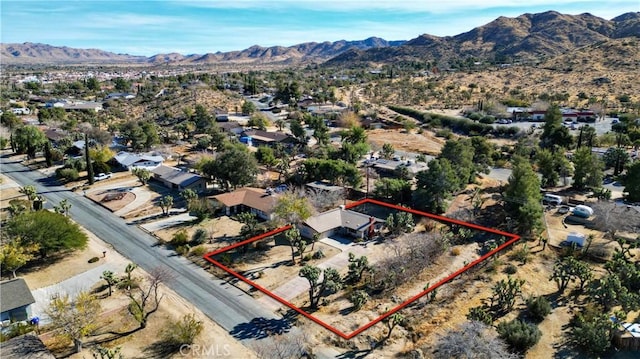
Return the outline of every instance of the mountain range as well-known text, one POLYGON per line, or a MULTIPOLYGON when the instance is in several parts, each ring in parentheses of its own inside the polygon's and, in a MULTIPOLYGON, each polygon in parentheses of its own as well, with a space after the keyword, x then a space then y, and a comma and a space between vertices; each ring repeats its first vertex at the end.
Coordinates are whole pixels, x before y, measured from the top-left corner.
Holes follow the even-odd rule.
POLYGON ((281 46, 263 47, 257 45, 238 51, 185 55, 176 53, 160 54, 149 57, 118 54, 96 49, 79 49, 34 43, 12 44, 0 44, 0 58, 3 64, 58 64, 121 63, 195 65, 200 64, 296 64, 312 62, 324 62, 330 65, 342 65, 346 63, 390 63, 400 61, 420 61, 474 58, 501 61, 538 58, 542 56, 555 56, 610 40, 632 37, 640 38, 640 12, 627 13, 608 20, 586 13, 578 15, 563 14, 553 11, 540 13, 524 14, 514 18, 500 17, 489 23, 458 35, 441 37, 424 34, 408 41, 389 41, 375 37, 359 41, 312 42, 286 47, 281 46))

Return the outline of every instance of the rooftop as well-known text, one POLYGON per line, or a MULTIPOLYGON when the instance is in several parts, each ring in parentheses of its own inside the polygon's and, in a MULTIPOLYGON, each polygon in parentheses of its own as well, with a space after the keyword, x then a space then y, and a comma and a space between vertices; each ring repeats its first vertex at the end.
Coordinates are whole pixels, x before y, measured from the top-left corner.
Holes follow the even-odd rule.
POLYGON ((35 303, 35 300, 24 279, 20 278, 17 278, 0 283, 0 312, 4 312, 35 303))

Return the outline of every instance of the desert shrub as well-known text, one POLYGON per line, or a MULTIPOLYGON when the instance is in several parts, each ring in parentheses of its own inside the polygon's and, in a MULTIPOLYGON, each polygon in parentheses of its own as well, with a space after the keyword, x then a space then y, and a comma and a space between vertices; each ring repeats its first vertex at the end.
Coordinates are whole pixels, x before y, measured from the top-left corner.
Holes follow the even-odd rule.
POLYGON ((176 253, 180 254, 181 255, 187 255, 190 251, 190 246, 187 244, 183 245, 181 245, 176 247, 175 249, 176 253))
POLYGON ((388 291, 392 290, 414 278, 423 270, 434 262, 441 255, 445 252, 444 239, 442 235, 437 232, 427 233, 423 232, 417 233, 408 234, 405 244, 397 245, 392 252, 382 260, 378 262, 374 268, 373 285, 376 290, 388 291), (425 263, 425 258, 431 259, 425 263))
POLYGON ((501 339, 497 338, 490 326, 475 321, 472 321, 461 324, 460 327, 454 330, 450 330, 440 337, 433 351, 435 359, 466 358, 516 359, 517 356, 509 352, 506 345, 501 339))
POLYGON ((68 181, 74 181, 78 179, 79 175, 77 170, 73 168, 57 168, 55 172, 57 178, 61 180, 68 181))
POLYGON ((313 259, 320 259, 325 257, 325 255, 322 250, 317 250, 313 255, 313 259))
POLYGON ((188 243, 189 242, 189 238, 187 232, 184 230, 180 230, 173 235, 171 241, 169 242, 175 246, 182 246, 188 243))
POLYGON ((606 352, 611 346, 611 339, 617 324, 612 321, 607 313, 603 313, 603 308, 597 305, 592 304, 588 304, 570 320, 571 329, 569 335, 572 344, 582 351, 591 354, 598 356, 606 352))
POLYGON ((528 260, 530 254, 530 250, 526 243, 525 243, 518 249, 513 252, 510 256, 511 259, 518 261, 523 264, 526 264, 528 260))
POLYGON ((197 246, 193 248, 192 248, 190 253, 191 255, 200 257, 204 255, 207 251, 206 247, 202 246, 197 246))
POLYGON ((81 158, 72 158, 65 161, 64 168, 72 168, 77 170, 78 172, 86 170, 86 162, 81 158))
POLYGON ((517 319, 509 322, 502 322, 498 324, 497 329, 500 337, 509 345, 512 350, 522 353, 524 353, 538 342, 541 336, 541 332, 535 324, 528 323, 517 319))
POLYGON ((192 236, 190 244, 193 245, 199 245, 205 242, 209 236, 209 234, 207 230, 203 228, 198 228, 194 233, 192 236))
POLYGON ((503 272, 510 275, 513 274, 515 274, 517 272, 517 268, 516 266, 512 264, 508 264, 504 269, 503 272))
POLYGON ((202 322, 196 319, 194 314, 189 314, 182 317, 180 321, 173 322, 166 326, 161 335, 163 343, 174 350, 180 350, 183 346, 193 344, 197 336, 203 331, 204 327, 202 322))
POLYGON ((526 302, 528 314, 533 320, 537 322, 541 322, 551 311, 551 306, 549 301, 543 296, 536 297, 532 297, 528 298, 526 302))
POLYGON ((102 162, 93 162, 92 164, 94 173, 96 174, 101 173, 107 173, 111 171, 111 170, 110 166, 106 163, 102 162))
POLYGON ((448 129, 442 129, 435 131, 435 136, 447 139, 451 139, 453 137, 453 133, 448 129))
POLYGON ((353 306, 356 311, 362 308, 369 298, 368 294, 365 291, 361 290, 356 290, 350 295, 349 299, 353 305, 353 306))
POLYGON ((461 251, 462 250, 458 247, 453 247, 450 252, 452 256, 456 256, 460 255, 461 251))
POLYGON ((489 115, 482 117, 479 121, 480 123, 485 124, 493 124, 496 120, 496 118, 494 116, 489 115))
POLYGON ((94 263, 99 261, 100 259, 97 257, 93 257, 89 259, 88 262, 89 263, 94 263))
POLYGON ((487 325, 492 325, 493 321, 493 317, 489 309, 485 306, 480 306, 471 308, 467 315, 467 319, 471 321, 475 321, 483 323, 487 325))

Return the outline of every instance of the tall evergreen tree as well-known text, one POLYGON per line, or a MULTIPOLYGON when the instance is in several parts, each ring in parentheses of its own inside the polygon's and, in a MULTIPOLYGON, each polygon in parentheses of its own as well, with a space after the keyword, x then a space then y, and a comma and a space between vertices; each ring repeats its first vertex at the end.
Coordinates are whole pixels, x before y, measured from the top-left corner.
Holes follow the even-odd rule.
POLYGON ((517 227, 520 233, 527 234, 535 234, 541 229, 542 225, 543 208, 541 203, 542 197, 540 190, 540 181, 529 162, 523 157, 515 156, 513 162, 513 170, 508 183, 507 188, 504 194, 506 211, 513 216, 517 223, 517 227))

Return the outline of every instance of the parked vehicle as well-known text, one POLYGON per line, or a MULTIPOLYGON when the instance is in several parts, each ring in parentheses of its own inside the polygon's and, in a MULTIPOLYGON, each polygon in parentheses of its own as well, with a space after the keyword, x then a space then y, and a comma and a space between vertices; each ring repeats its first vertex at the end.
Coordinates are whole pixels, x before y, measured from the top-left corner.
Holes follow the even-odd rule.
POLYGON ((593 210, 591 207, 584 205, 579 205, 575 207, 573 211, 573 215, 579 217, 584 218, 588 218, 593 215, 593 210))
POLYGON ((558 205, 562 204, 563 200, 561 196, 550 194, 545 194, 543 197, 543 203, 547 204, 546 203, 554 205, 558 205))
POLYGON ((105 180, 110 178, 112 177, 112 173, 110 172, 106 173, 99 173, 98 175, 94 176, 94 180, 97 181, 105 180))

